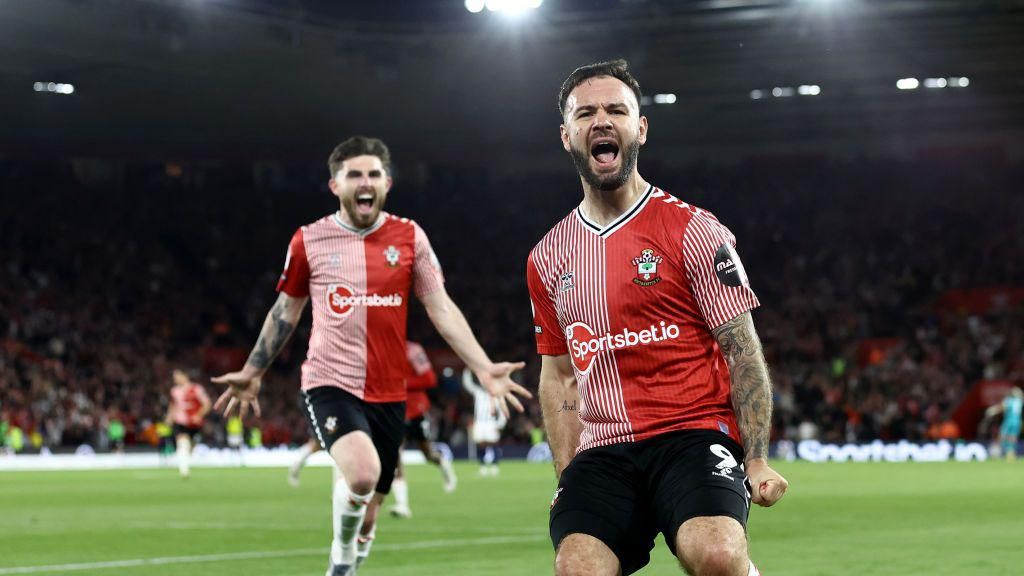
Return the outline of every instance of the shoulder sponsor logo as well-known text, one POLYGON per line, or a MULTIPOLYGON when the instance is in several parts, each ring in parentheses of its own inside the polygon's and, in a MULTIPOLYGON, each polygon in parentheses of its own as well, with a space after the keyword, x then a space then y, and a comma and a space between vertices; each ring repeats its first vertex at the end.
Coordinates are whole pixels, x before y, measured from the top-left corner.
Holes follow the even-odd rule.
POLYGON ((680 334, 680 328, 675 324, 669 324, 663 321, 658 326, 652 325, 645 329, 635 332, 626 327, 619 333, 607 333, 599 337, 590 326, 582 322, 576 322, 566 327, 565 333, 573 364, 579 373, 586 374, 592 367, 596 357, 601 352, 627 348, 639 345, 644 345, 678 338, 680 334))
POLYGON ((373 294, 355 294, 351 288, 342 284, 330 284, 326 290, 327 310, 335 317, 345 317, 351 313, 354 307, 360 306, 371 307, 395 307, 402 306, 404 301, 402 295, 397 293, 384 296, 373 294))
POLYGON ((397 267, 399 263, 400 256, 400 252, 394 245, 389 245, 387 249, 383 253, 388 265, 392 267, 397 267))
POLYGON ((716 251, 714 260, 715 272, 721 283, 727 286, 736 287, 748 285, 748 279, 742 263, 733 246, 727 242, 721 245, 716 251))
POLYGON ((633 280, 634 283, 641 286, 651 286, 660 282, 661 278, 658 273, 657 266, 663 261, 663 257, 655 254, 653 249, 648 248, 643 250, 639 256, 632 259, 632 264, 637 267, 636 276, 633 280))

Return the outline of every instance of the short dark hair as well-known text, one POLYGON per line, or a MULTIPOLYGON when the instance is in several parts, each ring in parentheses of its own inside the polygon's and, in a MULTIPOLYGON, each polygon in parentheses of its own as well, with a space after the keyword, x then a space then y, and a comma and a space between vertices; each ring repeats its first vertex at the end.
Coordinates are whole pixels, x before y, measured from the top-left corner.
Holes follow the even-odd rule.
POLYGON ((588 79, 603 76, 608 76, 618 79, 631 89, 636 97, 638 108, 642 99, 642 94, 638 81, 628 72, 628 62, 622 58, 610 61, 600 62, 582 66, 573 71, 563 83, 558 96, 558 108, 560 115, 564 118, 566 103, 570 93, 579 85, 588 79))
POLYGON ((391 163, 389 150, 382 140, 363 136, 354 136, 344 141, 336 146, 329 157, 328 164, 332 180, 348 158, 365 155, 376 156, 380 159, 385 171, 390 172, 391 163))

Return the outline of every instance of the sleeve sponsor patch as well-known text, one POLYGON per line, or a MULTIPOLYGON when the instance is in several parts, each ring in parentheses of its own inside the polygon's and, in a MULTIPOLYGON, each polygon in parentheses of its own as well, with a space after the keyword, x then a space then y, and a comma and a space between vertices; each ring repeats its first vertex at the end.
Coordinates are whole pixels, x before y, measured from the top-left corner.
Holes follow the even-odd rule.
POLYGON ((748 279, 741 261, 737 253, 731 244, 727 242, 721 245, 716 251, 714 261, 715 270, 717 277, 722 284, 733 287, 748 286, 748 279))

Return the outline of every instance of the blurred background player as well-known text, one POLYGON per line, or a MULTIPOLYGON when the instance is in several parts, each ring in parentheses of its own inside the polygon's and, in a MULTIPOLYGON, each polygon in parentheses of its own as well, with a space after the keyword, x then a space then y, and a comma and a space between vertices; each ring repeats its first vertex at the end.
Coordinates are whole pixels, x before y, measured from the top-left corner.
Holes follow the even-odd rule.
POLYGON ((476 446, 478 459, 480 463, 479 475, 484 476, 496 476, 500 473, 498 467, 500 459, 501 450, 498 444, 502 430, 507 422, 505 414, 499 410, 493 399, 476 381, 471 371, 467 369, 463 371, 462 381, 464 389, 474 397, 474 416, 471 428, 471 439, 476 446))
POLYGON ((999 431, 999 443, 1002 451, 1008 461, 1015 461, 1017 454, 1017 446, 1020 436, 1022 420, 1022 408, 1024 408, 1024 392, 1019 388, 1014 387, 1000 403, 992 406, 986 411, 985 418, 987 420, 1001 414, 1003 418, 999 431))
POLYGON ((332 501, 334 534, 327 574, 334 576, 350 576, 366 559, 373 543, 377 512, 393 481, 404 429, 407 365, 396 361, 405 351, 409 295, 415 295, 423 304, 431 323, 461 359, 472 368, 506 411, 508 402, 521 412, 523 408, 516 395, 531 397, 530 393, 508 377, 524 363, 493 363, 477 341, 463 315, 445 291, 440 265, 423 230, 414 222, 381 211, 392 184, 390 153, 381 140, 355 136, 336 146, 329 158, 329 188, 339 201, 341 209, 297 230, 289 245, 284 270, 278 284, 279 297, 267 315, 257 341, 242 370, 213 379, 229 386, 216 403, 228 415, 237 406, 243 419, 251 407, 260 416, 258 396, 264 374, 296 328, 306 304, 312 300, 313 326, 302 374, 302 388, 310 422, 320 443, 330 454, 341 472, 335 481, 332 501))
POLYGON ((243 445, 245 440, 244 435, 244 425, 242 419, 236 415, 229 417, 226 421, 225 426, 226 438, 228 447, 235 453, 239 466, 244 466, 243 445))
MULTIPOLYGON (((404 447, 408 444, 413 444, 421 451, 428 462, 440 468, 445 492, 450 493, 456 489, 457 478, 450 462, 438 451, 433 447, 429 416, 430 400, 426 390, 436 387, 437 378, 426 352, 419 343, 407 341, 407 356, 411 371, 407 382, 406 423, 404 447)), ((399 457, 393 484, 395 503, 390 509, 392 516, 408 518, 412 515, 408 497, 408 486, 405 479, 403 463, 399 457)))
POLYGON ((165 420, 166 424, 171 425, 176 447, 176 454, 180 475, 184 478, 188 478, 190 473, 190 457, 195 439, 200 435, 204 418, 210 410, 211 402, 205 390, 200 384, 193 382, 185 372, 176 368, 172 373, 173 386, 170 392, 170 400, 165 420))

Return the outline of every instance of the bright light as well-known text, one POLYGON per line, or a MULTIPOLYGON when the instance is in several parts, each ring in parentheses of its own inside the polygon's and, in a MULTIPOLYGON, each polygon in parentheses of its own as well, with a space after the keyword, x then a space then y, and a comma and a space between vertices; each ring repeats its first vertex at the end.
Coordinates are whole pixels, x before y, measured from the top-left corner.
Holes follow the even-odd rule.
POLYGON ((665 94, 655 94, 653 97, 653 102, 656 104, 674 104, 676 101, 676 95, 671 93, 665 94))
POLYGON ((898 80, 896 84, 898 89, 903 90, 911 90, 919 88, 919 81, 915 78, 904 78, 899 80, 898 80))
POLYGON ((966 77, 949 77, 948 80, 948 87, 967 87, 969 84, 969 79, 966 77))
POLYGON ((464 6, 469 12, 474 13, 479 13, 484 9, 485 5, 485 0, 465 0, 464 6))
POLYGON ((798 94, 803 95, 815 96, 820 94, 821 90, 818 85, 802 85, 798 87, 798 94))
POLYGON ((74 93, 75 89, 73 85, 71 84, 48 82, 33 82, 33 90, 37 92, 44 92, 67 95, 74 93))
POLYGON ((772 95, 778 98, 787 97, 791 97, 795 94, 795 90, 791 87, 775 87, 772 91, 772 95))
MULTIPOLYGON (((529 10, 539 8, 544 0, 484 0, 483 5, 489 11, 495 12, 516 13, 520 13, 529 10)), ((473 10, 470 6, 471 1, 474 8, 480 2, 478 0, 466 0, 466 7, 472 12, 479 12, 480 10, 473 10)))
POLYGON ((764 92, 761 90, 757 89, 750 91, 750 98, 754 100, 762 99, 764 96, 764 92))
POLYGON ((924 82, 924 87, 933 89, 937 88, 945 88, 947 85, 947 80, 944 78, 926 78, 924 82))

